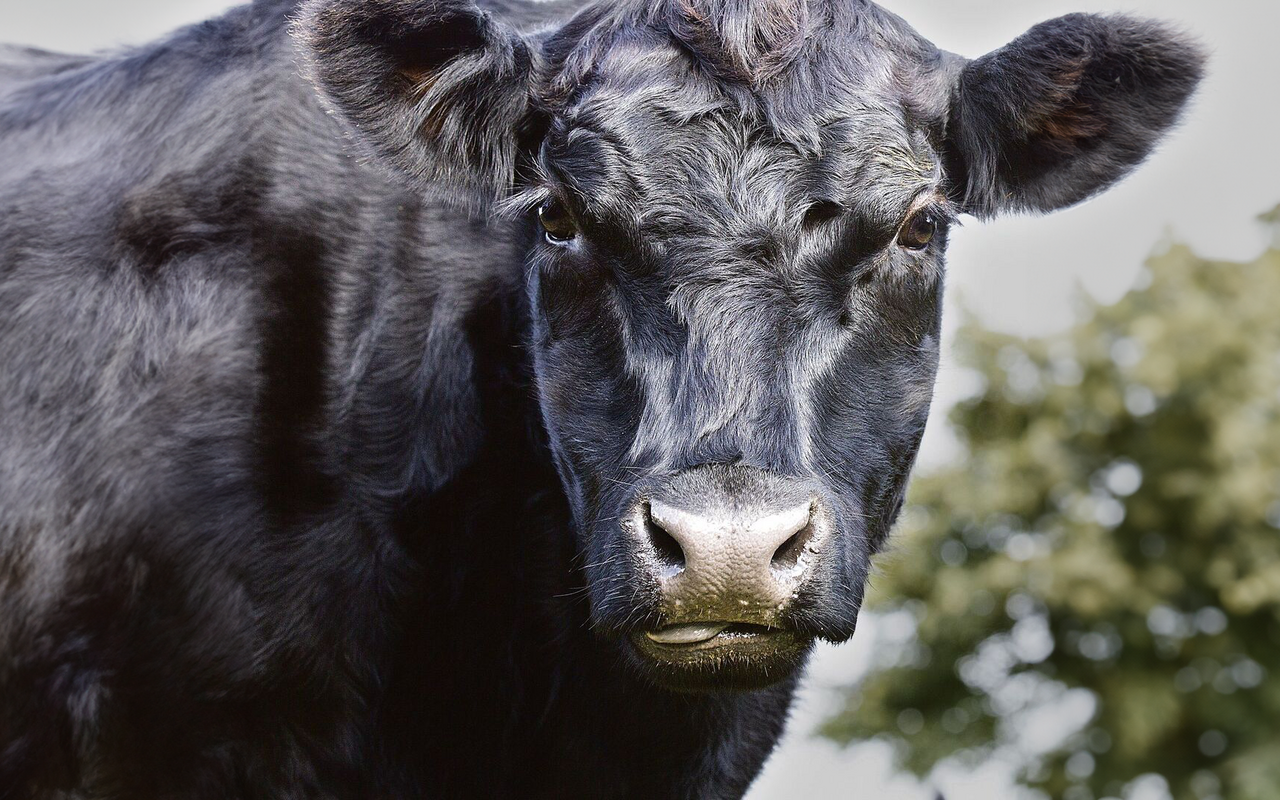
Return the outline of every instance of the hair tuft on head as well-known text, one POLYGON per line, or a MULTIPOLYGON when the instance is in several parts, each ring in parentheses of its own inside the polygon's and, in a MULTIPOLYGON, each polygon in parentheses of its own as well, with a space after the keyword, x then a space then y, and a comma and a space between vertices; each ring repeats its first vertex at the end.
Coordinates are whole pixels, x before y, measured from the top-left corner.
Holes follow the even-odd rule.
POLYGON ((762 2, 747 0, 672 0, 667 9, 666 25, 677 39, 714 70, 720 77, 756 85, 764 83, 784 71, 799 55, 804 45, 808 29, 808 8, 806 0, 769 0, 762 2))

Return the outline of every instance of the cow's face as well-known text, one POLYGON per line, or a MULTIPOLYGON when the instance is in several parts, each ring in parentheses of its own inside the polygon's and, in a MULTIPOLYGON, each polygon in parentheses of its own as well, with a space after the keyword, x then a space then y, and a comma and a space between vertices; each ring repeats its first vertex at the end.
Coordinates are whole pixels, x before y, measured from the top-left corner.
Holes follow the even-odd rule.
POLYGON ((514 201, 535 214, 538 229, 526 269, 537 379, 544 419, 576 516, 595 623, 634 641, 641 662, 682 681, 751 684, 788 674, 816 635, 838 640, 851 636, 870 557, 897 512, 925 422, 935 375, 946 232, 955 212, 941 158, 946 65, 933 53, 933 73, 907 97, 893 82, 897 54, 872 51, 878 63, 841 58, 857 78, 816 91, 825 63, 800 63, 754 95, 736 96, 669 35, 652 34, 602 54, 555 113, 531 163, 530 182, 514 201), (908 116, 906 104, 926 112, 908 116))
POLYGON ((305 26, 319 83, 378 151, 416 178, 526 217, 531 237, 524 272, 536 382, 545 427, 572 509, 593 624, 656 683, 685 689, 750 688, 791 675, 816 637, 840 641, 852 635, 869 563, 898 512, 927 415, 937 363, 944 252, 949 225, 962 211, 987 216, 1008 208, 1047 210, 1087 198, 1140 161, 1177 114, 1200 74, 1196 50, 1159 27, 1122 18, 1068 17, 1039 27, 1008 47, 973 63, 941 52, 874 5, 776 0, 754 4, 700 0, 591 6, 561 28, 522 37, 464 3, 330 2, 309 5, 305 26))

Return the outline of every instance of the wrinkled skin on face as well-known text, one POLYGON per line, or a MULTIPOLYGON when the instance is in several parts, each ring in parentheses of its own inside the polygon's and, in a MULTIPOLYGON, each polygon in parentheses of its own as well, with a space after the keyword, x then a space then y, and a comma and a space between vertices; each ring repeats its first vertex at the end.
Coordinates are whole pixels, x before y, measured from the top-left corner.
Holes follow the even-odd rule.
POLYGON ((869 3, 784 0, 751 4, 705 1, 589 5, 561 26, 523 35, 466 3, 382 3, 312 3, 302 25, 317 82, 371 148, 422 185, 490 211, 530 220, 524 279, 531 328, 528 335, 542 420, 573 514, 594 627, 657 683, 683 689, 760 686, 793 673, 817 636, 838 642, 852 635, 868 569, 898 513, 928 413, 937 370, 946 234, 958 215, 1059 208, 1103 190, 1138 163, 1175 120, 1199 78, 1202 60, 1194 47, 1158 24, 1077 14, 1039 26, 1006 48, 973 62, 939 50, 897 18, 869 3))

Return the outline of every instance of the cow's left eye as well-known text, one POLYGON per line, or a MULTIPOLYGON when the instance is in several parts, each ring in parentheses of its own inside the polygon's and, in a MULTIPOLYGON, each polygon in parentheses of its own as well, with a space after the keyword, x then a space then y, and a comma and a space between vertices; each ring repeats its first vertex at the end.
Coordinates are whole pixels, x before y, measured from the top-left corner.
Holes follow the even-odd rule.
POLYGON ((906 221, 900 230, 898 237, 898 244, 906 249, 919 251, 926 249, 936 236, 940 226, 940 221, 936 212, 926 208, 916 212, 906 221))
POLYGON ((562 245, 568 243, 576 237, 578 232, 576 223, 568 209, 559 201, 555 199, 548 199, 537 209, 538 219, 548 241, 553 244, 562 245))

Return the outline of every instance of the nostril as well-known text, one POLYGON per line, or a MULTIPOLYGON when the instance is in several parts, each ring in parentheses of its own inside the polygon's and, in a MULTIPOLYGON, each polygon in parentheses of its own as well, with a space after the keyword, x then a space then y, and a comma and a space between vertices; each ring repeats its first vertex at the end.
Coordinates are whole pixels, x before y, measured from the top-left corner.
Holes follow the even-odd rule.
POLYGON ((797 566, 806 546, 813 536, 814 532, 814 524, 811 520, 783 542, 775 551, 771 560, 771 564, 775 569, 788 570, 797 566))
POLYGON ((686 563, 684 550, 676 539, 654 520, 650 506, 646 503, 644 517, 647 534, 660 562, 665 566, 678 571, 684 569, 686 563))

